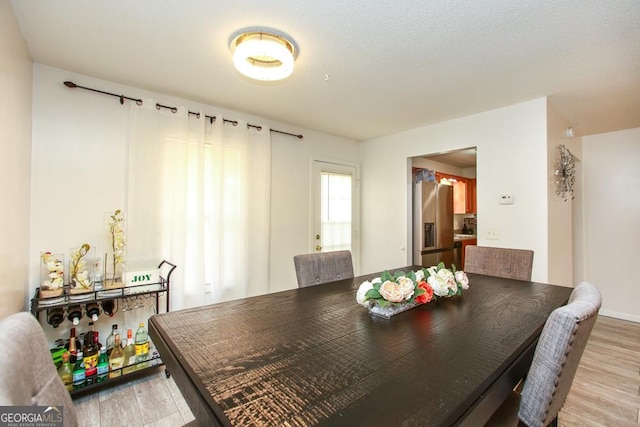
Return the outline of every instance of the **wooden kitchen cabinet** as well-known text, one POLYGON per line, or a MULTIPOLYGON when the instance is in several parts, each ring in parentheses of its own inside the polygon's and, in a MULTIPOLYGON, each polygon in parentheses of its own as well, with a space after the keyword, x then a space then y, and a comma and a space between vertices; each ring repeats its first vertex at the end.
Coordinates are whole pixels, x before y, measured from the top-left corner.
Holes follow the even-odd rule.
POLYGON ((476 213, 477 211, 476 182, 476 178, 469 178, 466 180, 465 199, 466 203, 465 204, 466 209, 465 212, 468 213, 476 213))
POLYGON ((462 181, 458 181, 453 183, 454 190, 453 195, 454 214, 462 214, 467 213, 466 183, 462 181))
POLYGON ((443 179, 450 180, 454 189, 454 214, 462 214, 477 213, 476 192, 476 178, 468 178, 437 172, 436 173, 436 181, 440 183, 443 179))

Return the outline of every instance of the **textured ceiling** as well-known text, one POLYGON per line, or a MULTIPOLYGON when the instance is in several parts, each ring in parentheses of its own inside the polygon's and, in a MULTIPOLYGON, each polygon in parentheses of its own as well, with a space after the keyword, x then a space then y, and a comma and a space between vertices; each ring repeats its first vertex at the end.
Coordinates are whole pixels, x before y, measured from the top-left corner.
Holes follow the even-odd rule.
POLYGON ((34 61, 87 75, 215 105, 358 140, 364 140, 549 95, 555 106, 572 124, 578 136, 640 127, 640 0, 555 0, 524 1, 502 0, 395 1, 301 0, 135 0, 12 0, 13 8, 34 61), (242 77, 233 69, 229 47, 230 36, 240 29, 259 26, 273 28, 290 35, 300 48, 293 77, 276 84, 257 84, 242 77))

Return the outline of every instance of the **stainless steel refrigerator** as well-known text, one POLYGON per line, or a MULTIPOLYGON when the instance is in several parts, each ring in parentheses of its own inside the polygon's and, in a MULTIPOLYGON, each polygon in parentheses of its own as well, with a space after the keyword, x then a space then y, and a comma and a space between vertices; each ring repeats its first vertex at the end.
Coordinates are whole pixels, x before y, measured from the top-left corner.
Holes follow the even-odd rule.
POLYGON ((414 264, 429 267, 443 261, 448 269, 454 259, 453 212, 453 187, 448 185, 422 181, 414 184, 413 199, 413 258, 414 264))

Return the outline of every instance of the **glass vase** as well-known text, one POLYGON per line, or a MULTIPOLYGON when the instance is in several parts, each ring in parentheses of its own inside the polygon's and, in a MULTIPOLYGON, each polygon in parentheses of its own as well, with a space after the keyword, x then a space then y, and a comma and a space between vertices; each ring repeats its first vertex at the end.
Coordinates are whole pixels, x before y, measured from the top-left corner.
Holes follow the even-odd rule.
POLYGON ((412 302, 413 303, 392 304, 385 307, 381 307, 376 304, 371 304, 369 307, 369 313, 376 316, 388 319, 395 315, 416 307, 419 304, 412 302))
POLYGON ((70 251, 71 256, 69 262, 69 294, 82 294, 94 291, 94 277, 93 266, 94 264, 89 261, 92 257, 92 250, 90 245, 86 243, 77 248, 71 248, 70 251))
POLYGON ((120 210, 116 210, 112 212, 106 212, 104 220, 105 230, 104 234, 105 238, 105 246, 103 284, 103 289, 107 289, 122 288, 124 284, 124 277, 126 261, 126 223, 125 214, 120 210))
POLYGON ((64 254, 47 252, 43 251, 40 255, 40 274, 41 278, 40 283, 40 298, 49 298, 61 296, 64 291, 64 254))

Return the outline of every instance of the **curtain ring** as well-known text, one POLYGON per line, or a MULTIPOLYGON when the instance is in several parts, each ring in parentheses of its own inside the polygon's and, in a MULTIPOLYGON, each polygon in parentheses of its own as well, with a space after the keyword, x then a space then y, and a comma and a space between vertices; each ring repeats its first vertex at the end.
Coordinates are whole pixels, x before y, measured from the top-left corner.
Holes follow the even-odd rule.
POLYGON ((123 105, 124 103, 124 96, 122 95, 120 95, 119 100, 120 100, 120 104, 123 105))
POLYGON ((136 99, 136 103, 138 106, 142 106, 143 104, 143 100, 141 99, 136 99))
POLYGON ((159 103, 156 103, 156 109, 159 110, 161 109, 161 107, 159 103))

